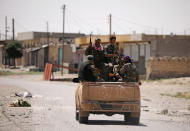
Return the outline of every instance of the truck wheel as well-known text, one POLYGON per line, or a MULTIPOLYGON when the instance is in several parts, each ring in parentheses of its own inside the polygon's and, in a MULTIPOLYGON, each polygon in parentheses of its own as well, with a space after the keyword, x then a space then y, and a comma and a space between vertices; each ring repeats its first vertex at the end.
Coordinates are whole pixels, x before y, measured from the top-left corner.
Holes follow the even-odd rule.
POLYGON ((79 117, 79 123, 84 124, 88 123, 88 117, 79 117))
POLYGON ((79 115, 79 123, 84 124, 88 123, 88 116, 80 116, 80 112, 79 115))
POLYGON ((79 118, 79 112, 76 111, 75 114, 75 118, 78 122, 79 118))
POLYGON ((125 121, 130 123, 133 124, 138 125, 140 120, 140 118, 138 117, 132 117, 124 115, 124 119, 125 121))

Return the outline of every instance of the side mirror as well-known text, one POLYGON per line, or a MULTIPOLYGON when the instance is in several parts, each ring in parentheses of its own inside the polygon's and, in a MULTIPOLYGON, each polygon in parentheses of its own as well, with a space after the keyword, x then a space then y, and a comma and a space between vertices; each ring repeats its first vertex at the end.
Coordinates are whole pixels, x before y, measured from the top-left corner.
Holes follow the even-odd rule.
POLYGON ((79 83, 79 78, 73 78, 72 82, 77 83, 79 83))

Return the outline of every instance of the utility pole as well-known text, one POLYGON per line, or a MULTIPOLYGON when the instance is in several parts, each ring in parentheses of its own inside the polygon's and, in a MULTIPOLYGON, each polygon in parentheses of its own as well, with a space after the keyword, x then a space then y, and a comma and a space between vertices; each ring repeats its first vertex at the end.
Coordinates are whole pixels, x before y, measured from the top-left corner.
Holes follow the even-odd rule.
POLYGON ((112 15, 110 13, 109 18, 109 28, 110 38, 112 34, 112 15))
POLYGON ((14 24, 15 22, 13 17, 12 22, 12 34, 13 32, 12 36, 13 42, 15 39, 15 28, 14 24))
MULTIPOLYGON (((64 58, 64 54, 63 56, 64 52, 64 38, 65 24, 65 11, 66 5, 63 5, 63 9, 62 7, 63 11, 63 28, 62 41, 62 65, 63 67, 64 58)), ((63 68, 61 68, 61 75, 63 75, 63 68)))
POLYGON ((186 35, 186 30, 184 30, 184 35, 186 35))
POLYGON ((64 44, 64 36, 65 24, 65 11, 66 5, 63 5, 63 35, 62 38, 63 36, 62 40, 64 44))
POLYGON ((161 34, 162 36, 164 32, 164 28, 162 26, 161 30, 161 34))
POLYGON ((48 21, 46 22, 47 36, 47 46, 48 47, 44 48, 44 57, 45 55, 44 60, 44 66, 46 66, 46 63, 49 62, 49 28, 48 21))
POLYGON ((1 29, 0 31, 0 41, 1 39, 1 29))
POLYGON ((47 32, 47 43, 49 47, 49 24, 47 20, 46 24, 47 32))
POLYGON ((7 34, 8 30, 7 23, 7 15, 5 18, 5 42, 7 39, 7 34))

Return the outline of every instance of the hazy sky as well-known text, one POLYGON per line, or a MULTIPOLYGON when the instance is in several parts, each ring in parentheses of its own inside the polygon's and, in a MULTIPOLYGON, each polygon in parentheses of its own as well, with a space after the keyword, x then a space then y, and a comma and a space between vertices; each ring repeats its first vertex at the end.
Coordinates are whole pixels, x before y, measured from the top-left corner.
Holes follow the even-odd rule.
MULTIPOLYGON (((139 33, 143 32, 148 33, 168 33, 173 32, 179 34, 179 33, 183 34, 185 29, 187 34, 190 34, 190 0, 0 0, 0 32, 4 35, 5 16, 8 16, 8 22, 11 32, 11 19, 15 17, 16 25, 15 23, 16 32, 37 31, 46 31, 46 21, 50 22, 49 23, 49 32, 62 32, 62 5, 66 3, 66 15, 65 32, 75 32, 88 33, 92 32, 95 34, 109 34, 108 16, 111 12, 112 16, 112 31, 118 34, 125 34, 130 33, 134 30, 139 33)), ((11 35, 10 31, 8 35, 11 35)))

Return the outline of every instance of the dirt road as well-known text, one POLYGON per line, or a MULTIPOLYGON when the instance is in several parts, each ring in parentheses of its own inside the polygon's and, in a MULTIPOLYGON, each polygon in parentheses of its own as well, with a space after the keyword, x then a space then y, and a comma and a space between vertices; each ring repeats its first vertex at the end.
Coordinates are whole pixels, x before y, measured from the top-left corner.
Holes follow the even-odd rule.
POLYGON ((123 130, 134 131, 138 130, 142 131, 146 130, 147 131, 190 131, 190 99, 177 98, 163 95, 160 94, 167 93, 175 93, 179 91, 190 92, 189 77, 185 84, 178 84, 165 81, 163 82, 143 82, 143 85, 141 86, 142 104, 142 108, 140 125, 136 126, 132 125, 127 125, 123 120, 123 116, 119 115, 115 115, 110 117, 102 115, 90 115, 89 120, 89 124, 79 124, 75 119, 75 100, 74 95, 77 84, 66 82, 50 82, 44 81, 26 80, 18 78, 0 77, 0 131, 6 131, 11 130, 19 131, 23 130, 30 131, 80 131, 88 130, 95 131, 107 131, 105 130, 113 131, 117 130, 118 131, 123 130), (16 99, 16 97, 10 95, 19 90, 27 90, 33 94, 33 98, 28 100, 32 103, 32 107, 8 107, 9 100, 16 99))

